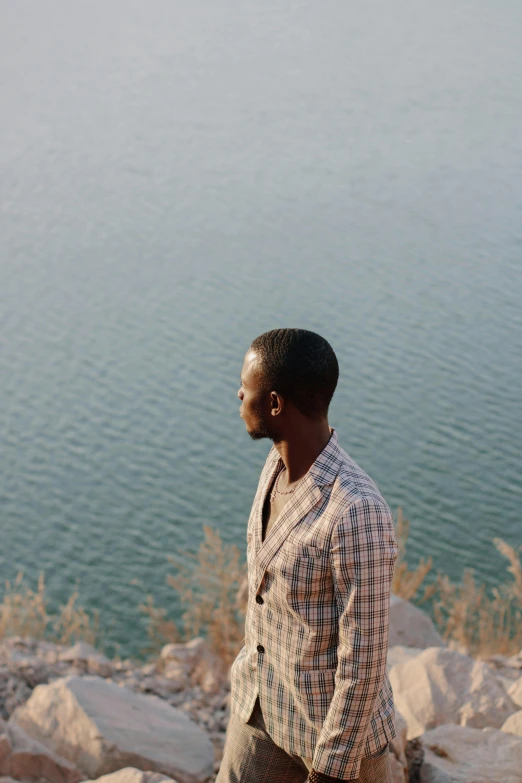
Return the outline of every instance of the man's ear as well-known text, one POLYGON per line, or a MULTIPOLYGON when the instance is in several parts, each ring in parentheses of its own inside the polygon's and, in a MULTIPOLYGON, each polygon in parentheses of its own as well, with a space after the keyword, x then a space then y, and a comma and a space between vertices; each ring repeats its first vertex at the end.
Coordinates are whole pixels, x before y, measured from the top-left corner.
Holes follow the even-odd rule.
POLYGON ((270 395, 270 399, 271 415, 276 416, 281 414, 284 408, 284 401, 282 397, 276 392, 272 391, 270 395))

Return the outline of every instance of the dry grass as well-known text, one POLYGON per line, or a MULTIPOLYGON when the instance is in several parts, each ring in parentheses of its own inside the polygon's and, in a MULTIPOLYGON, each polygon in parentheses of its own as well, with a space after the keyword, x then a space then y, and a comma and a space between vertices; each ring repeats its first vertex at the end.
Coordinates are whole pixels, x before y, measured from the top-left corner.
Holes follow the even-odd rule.
POLYGON ((497 549, 511 564, 506 568, 514 578, 499 585, 488 592, 483 584, 478 583, 472 569, 466 570, 460 584, 452 583, 444 573, 437 576, 435 599, 433 605, 435 621, 442 630, 444 639, 453 641, 460 647, 479 657, 483 657, 493 654, 513 654, 522 648, 522 568, 520 552, 499 538, 493 540, 497 549))
POLYGON ((406 600, 410 601, 415 598, 419 590, 432 568, 432 560, 430 556, 426 561, 423 557, 419 562, 414 571, 409 570, 406 560, 406 547, 409 535, 410 527, 410 523, 404 518, 401 507, 397 513, 396 534, 398 546, 398 555, 396 560, 392 586, 392 592, 406 600))
POLYGON ((13 583, 6 581, 4 594, 0 607, 0 639, 10 636, 32 637, 38 639, 45 638, 60 644, 71 644, 78 640, 83 640, 95 645, 99 635, 99 617, 95 611, 91 616, 77 603, 79 595, 77 591, 73 592, 67 602, 58 608, 57 612, 49 612, 44 575, 40 574, 35 591, 25 582, 23 573, 20 571, 13 583))
MULTIPOLYGON (((511 577, 489 592, 484 584, 478 582, 472 569, 466 570, 460 582, 453 582, 446 574, 439 572, 433 581, 424 586, 424 593, 416 602, 431 600, 435 622, 445 640, 477 657, 483 657, 493 654, 513 654, 522 648, 522 571, 521 552, 499 538, 494 538, 494 546, 509 562, 507 570, 511 577)), ((392 588, 396 594, 408 600, 415 600, 432 567, 431 558, 421 559, 414 570, 410 570, 406 564, 406 547, 409 531, 409 524, 399 508, 397 519, 397 535, 399 551, 392 588)))
MULTIPOLYGON (((394 593, 416 603, 431 602, 435 621, 446 640, 476 656, 515 652, 522 647, 522 566, 520 552, 500 539, 493 540, 497 549, 509 562, 507 570, 512 577, 488 593, 485 586, 478 583, 472 571, 466 571, 461 582, 454 582, 444 573, 432 574, 432 560, 421 558, 416 567, 411 570, 405 558, 410 526, 399 508, 396 528, 399 550, 392 587, 394 593)), ((182 632, 167 619, 165 610, 155 608, 151 596, 141 608, 149 617, 149 637, 153 647, 165 642, 186 640, 202 634, 206 635, 214 652, 228 665, 232 662, 242 643, 244 628, 244 614, 238 607, 237 594, 246 577, 246 566, 240 563, 238 547, 223 544, 218 532, 205 526, 205 538, 196 556, 187 556, 187 562, 178 574, 168 577, 168 583, 177 591, 185 608, 182 632)))
POLYGON ((167 614, 167 610, 156 606, 153 596, 149 594, 146 598, 145 602, 139 605, 139 610, 148 617, 147 632, 149 642, 147 646, 142 649, 142 653, 147 654, 157 653, 163 645, 172 642, 178 642, 182 641, 182 637, 175 622, 169 619, 167 614))
POLYGON ((196 556, 187 555, 188 561, 176 575, 168 577, 168 584, 177 591, 186 610, 182 617, 184 637, 188 639, 205 634, 213 651, 227 665, 231 664, 242 645, 244 636, 244 617, 236 601, 238 591, 246 576, 246 565, 240 562, 240 553, 237 546, 223 544, 219 533, 204 525, 204 539, 196 556))
MULTIPOLYGON (((184 553, 185 562, 175 575, 167 576, 167 583, 176 591, 185 610, 181 619, 181 629, 173 622, 168 619, 166 610, 156 606, 151 595, 139 608, 148 618, 149 645, 146 652, 156 652, 164 643, 186 641, 201 635, 206 636, 211 649, 227 668, 231 664, 242 645, 244 632, 244 616, 236 600, 238 591, 246 576, 246 565, 240 562, 240 553, 236 545, 224 545, 219 534, 205 525, 204 538, 196 555, 184 553)), ((169 557, 169 561, 175 565, 174 558, 169 557)))
MULTIPOLYGON (((477 579, 472 570, 467 570, 460 582, 454 582, 443 572, 433 576, 431 558, 423 559, 411 570, 405 557, 410 526, 399 508, 397 519, 397 535, 399 550, 392 588, 397 595, 419 604, 430 600, 436 625, 446 640, 478 657, 499 653, 510 654, 522 648, 522 564, 520 551, 498 538, 494 539, 494 546, 508 561, 506 578, 499 586, 488 591, 477 579)), ((205 526, 203 541, 196 555, 186 554, 183 566, 167 578, 168 584, 176 590, 185 609, 181 619, 181 627, 167 617, 167 610, 155 606, 152 596, 148 595, 139 608, 147 616, 149 644, 145 652, 156 652, 164 643, 185 641, 200 635, 206 636, 212 649, 226 666, 230 665, 243 643, 244 627, 244 611, 236 596, 246 577, 246 565, 240 561, 239 549, 233 545, 225 545, 217 531, 205 526)), ((78 604, 78 592, 74 591, 67 602, 54 612, 49 611, 44 576, 40 575, 36 589, 31 589, 20 572, 13 583, 6 582, 4 595, 0 605, 0 639, 9 636, 44 638, 67 645, 79 639, 95 644, 99 638, 99 619, 97 613, 90 615, 78 604)))

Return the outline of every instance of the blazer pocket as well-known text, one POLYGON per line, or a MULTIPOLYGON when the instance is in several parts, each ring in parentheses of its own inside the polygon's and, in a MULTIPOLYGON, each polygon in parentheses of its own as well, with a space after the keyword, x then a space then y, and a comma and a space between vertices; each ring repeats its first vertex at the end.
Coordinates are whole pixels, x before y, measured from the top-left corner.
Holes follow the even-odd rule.
POLYGON ((320 669, 314 670, 302 671, 299 675, 298 681, 300 696, 301 700, 310 720, 315 723, 321 725, 324 721, 330 705, 335 689, 335 679, 336 669, 320 669))
POLYGON ((317 608, 313 608, 309 602, 327 594, 328 590, 328 584, 330 568, 328 556, 325 551, 314 546, 302 544, 292 545, 284 545, 279 551, 277 558, 273 562, 273 567, 277 577, 283 580, 280 585, 286 595, 286 599, 296 612, 308 623, 310 610, 317 616, 317 608))
POLYGON ((309 557, 313 558, 328 557, 328 552, 318 547, 295 543, 293 544, 287 544, 283 546, 282 551, 283 553, 287 553, 293 557, 309 557))

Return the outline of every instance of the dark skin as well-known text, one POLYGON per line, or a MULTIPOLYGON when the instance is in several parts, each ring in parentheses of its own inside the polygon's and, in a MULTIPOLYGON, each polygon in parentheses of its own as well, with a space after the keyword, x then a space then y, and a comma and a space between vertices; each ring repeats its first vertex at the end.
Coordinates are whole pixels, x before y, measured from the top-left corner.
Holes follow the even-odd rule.
POLYGON ((290 400, 285 400, 277 390, 267 390, 264 385, 261 361, 256 352, 249 349, 246 354, 241 373, 241 386, 237 394, 242 403, 239 413, 245 422, 246 430, 253 439, 268 438, 272 440, 282 459, 286 468, 280 476, 278 488, 281 492, 289 491, 304 476, 328 443, 331 433, 327 417, 312 419, 301 413, 290 400))

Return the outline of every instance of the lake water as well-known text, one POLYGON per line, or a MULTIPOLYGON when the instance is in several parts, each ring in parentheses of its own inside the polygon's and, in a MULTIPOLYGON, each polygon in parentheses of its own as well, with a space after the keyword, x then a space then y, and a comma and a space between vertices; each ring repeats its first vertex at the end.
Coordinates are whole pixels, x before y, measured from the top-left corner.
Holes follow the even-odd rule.
POLYGON ((145 624, 136 609, 145 589, 176 618, 180 610, 166 577, 172 568, 166 557, 197 549, 206 523, 244 550, 245 524, 269 442, 251 442, 238 415, 237 387, 244 352, 255 335, 277 326, 301 326, 324 334, 338 354, 342 374, 330 416, 344 448, 373 476, 392 508, 402 506, 412 525, 410 559, 429 554, 455 578, 470 566, 491 586, 504 576, 504 562, 491 543, 495 535, 522 544, 522 6, 518 0, 372 0, 368 2, 172 0, 88 2, 4 0, 1 10, 0 231, 0 428, 0 573, 3 581, 23 569, 33 585, 43 569, 52 601, 65 599, 78 582, 83 604, 100 610, 107 647, 135 654, 145 641, 145 624))

